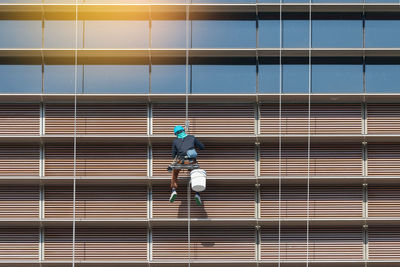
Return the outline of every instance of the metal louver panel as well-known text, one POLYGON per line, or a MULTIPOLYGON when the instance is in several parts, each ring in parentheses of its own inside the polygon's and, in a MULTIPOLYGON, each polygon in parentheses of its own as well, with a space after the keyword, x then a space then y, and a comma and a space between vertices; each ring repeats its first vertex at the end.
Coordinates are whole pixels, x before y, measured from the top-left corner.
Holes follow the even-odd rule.
MULTIPOLYGON (((147 216, 147 190, 146 186, 109 186, 99 186, 78 186, 76 193, 76 218, 146 218, 147 216)), ((45 218, 72 218, 73 214, 72 187, 68 186, 45 186, 45 218)))
POLYGON ((368 104, 367 109, 367 128, 369 134, 400 134, 400 104, 391 104, 385 103, 387 104, 368 104))
POLYGON ((391 144, 385 143, 381 144, 377 143, 368 143, 368 175, 371 176, 394 175, 400 175, 400 144, 391 144))
MULTIPOLYGON (((121 144, 91 144, 83 145, 77 145, 77 161, 76 165, 77 171, 77 176, 147 176, 147 148, 145 145, 121 144)), ((61 145, 48 144, 45 150, 45 170, 46 176, 73 176, 73 144, 61 145)))
POLYGON ((368 217, 400 217, 400 186, 396 185, 388 185, 384 186, 374 185, 368 185, 368 217))
MULTIPOLYGON (((362 134, 362 123, 361 104, 315 104, 311 106, 310 117, 310 130, 312 134, 362 134)), ((282 119, 281 121, 282 125, 281 132, 284 134, 308 134, 308 104, 282 104, 282 119)), ((260 106, 260 130, 262 134, 279 134, 279 105, 275 104, 264 104, 260 106)))
MULTIPOLYGON (((225 260, 234 261, 255 260, 255 231, 251 228, 191 228, 191 259, 196 260, 225 260)), ((155 228, 153 231, 153 260, 188 259, 187 229, 169 228, 155 228)))
POLYGON ((39 229, 19 228, 11 229, 7 228, 0 228, 0 260, 39 260, 39 229))
MULTIPOLYGON (((229 144, 225 145, 205 144, 206 148, 205 150, 199 152, 198 160, 201 168, 206 170, 209 177, 239 177, 237 176, 246 177, 255 177, 255 162, 254 164, 255 157, 254 145, 229 144)), ((170 176, 171 175, 165 170, 172 160, 171 155, 171 145, 153 145, 153 176, 160 177, 170 176)))
MULTIPOLYGON (((77 109, 77 134, 147 134, 147 106, 143 104, 78 104, 77 109)), ((74 105, 70 104, 46 104, 46 134, 70 134, 74 133, 74 105)))
MULTIPOLYGON (((344 186, 328 185, 330 186, 310 186, 309 216, 314 218, 329 217, 356 217, 361 218, 363 215, 363 195, 361 186, 352 186, 348 185, 344 186)), ((291 218, 300 217, 305 218, 307 215, 307 187, 300 185, 286 185, 281 187, 281 212, 280 216, 286 218, 291 218)), ((279 199, 277 186, 261 186, 261 218, 278 218, 279 199)))
MULTIPOLYGON (((75 259, 79 261, 140 261, 147 260, 147 232, 145 228, 96 228, 86 229, 78 228, 76 232, 75 245, 75 259)), ((71 260, 72 256, 72 229, 55 229, 49 228, 45 230, 45 239, 44 250, 45 260, 52 261, 71 260)))
POLYGON ((27 186, 23 185, 19 186, 9 185, 2 185, 0 188, 0 218, 39 218, 39 203, 40 199, 39 186, 27 186))
MULTIPOLYGON (((331 144, 312 144, 310 150, 310 175, 315 176, 351 175, 357 176, 362 175, 362 148, 361 144, 347 144, 343 145, 331 144)), ((308 151, 307 144, 285 144, 282 146, 281 165, 281 174, 284 176, 307 176, 307 171, 308 151)), ((278 145, 261 145, 261 157, 260 162, 261 172, 261 176, 275 176, 279 174, 279 149, 278 145)))
POLYGON ((40 104, 0 104, 0 134, 9 135, 40 135, 40 104))
POLYGON ((400 260, 400 228, 396 227, 368 227, 368 254, 370 260, 400 260))
MULTIPOLYGON (((358 228, 318 228, 310 229, 309 234, 309 245, 308 250, 309 260, 330 261, 353 260, 362 260, 363 256, 363 246, 362 227, 358 228)), ((280 250, 281 260, 305 260, 307 257, 307 232, 306 228, 281 229, 281 241, 280 250)), ((261 260, 278 260, 278 228, 266 228, 261 230, 261 260)))
POLYGON ((24 145, 10 144, 0 144, 0 176, 39 176, 40 156, 40 149, 39 145, 32 145, 28 144, 24 145))
MULTIPOLYGON (((208 185, 207 190, 201 195, 202 197, 203 206, 197 206, 194 201, 194 192, 191 197, 191 217, 194 218, 254 218, 255 214, 255 203, 254 186, 244 185, 234 186, 208 185)), ((187 218, 187 204, 186 185, 182 183, 182 186, 178 188, 178 197, 174 203, 169 203, 169 198, 170 190, 169 185, 157 186, 153 186, 152 194, 153 204, 153 218, 187 218)))
MULTIPOLYGON (((194 134, 250 134, 254 133, 254 125, 255 121, 254 110, 254 106, 246 104, 191 104, 189 107, 190 133, 194 134)), ((185 125, 185 105, 171 104, 153 104, 153 134, 172 134, 174 125, 185 125)))

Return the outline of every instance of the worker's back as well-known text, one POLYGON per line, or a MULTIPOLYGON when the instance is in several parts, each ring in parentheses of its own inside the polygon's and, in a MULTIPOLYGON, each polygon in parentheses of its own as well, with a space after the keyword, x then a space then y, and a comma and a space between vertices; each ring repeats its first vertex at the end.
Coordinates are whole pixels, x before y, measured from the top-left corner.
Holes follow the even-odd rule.
POLYGON ((186 137, 182 138, 177 138, 173 141, 172 150, 172 157, 174 158, 175 156, 182 157, 186 156, 188 151, 197 148, 201 150, 204 149, 204 146, 195 136, 191 135, 187 135, 186 137))

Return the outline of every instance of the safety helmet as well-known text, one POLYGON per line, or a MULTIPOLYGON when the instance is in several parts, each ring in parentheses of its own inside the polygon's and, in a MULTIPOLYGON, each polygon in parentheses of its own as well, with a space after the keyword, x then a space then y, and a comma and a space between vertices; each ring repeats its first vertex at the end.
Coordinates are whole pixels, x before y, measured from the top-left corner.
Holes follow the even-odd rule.
POLYGON ((185 131, 185 130, 182 126, 178 125, 174 127, 174 133, 176 136, 177 132, 181 131, 185 131))

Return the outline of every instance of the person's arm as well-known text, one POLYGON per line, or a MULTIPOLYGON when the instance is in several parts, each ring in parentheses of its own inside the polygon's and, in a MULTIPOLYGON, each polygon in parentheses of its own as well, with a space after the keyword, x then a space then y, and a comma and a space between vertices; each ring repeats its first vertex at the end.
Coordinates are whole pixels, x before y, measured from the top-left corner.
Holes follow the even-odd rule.
POLYGON ((172 146, 172 158, 175 158, 177 155, 177 149, 175 143, 175 141, 173 141, 172 146))
POLYGON ((205 148, 205 146, 195 137, 194 141, 195 147, 201 150, 204 150, 205 148))

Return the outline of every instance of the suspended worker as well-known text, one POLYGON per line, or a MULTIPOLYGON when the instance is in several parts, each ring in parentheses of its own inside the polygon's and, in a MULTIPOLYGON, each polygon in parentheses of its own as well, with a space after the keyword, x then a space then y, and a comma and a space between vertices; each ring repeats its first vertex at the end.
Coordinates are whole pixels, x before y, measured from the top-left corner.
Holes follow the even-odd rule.
MULTIPOLYGON (((174 127, 174 133, 177 137, 174 140, 172 146, 172 157, 176 160, 182 164, 185 164, 185 161, 187 161, 191 164, 197 164, 197 155, 196 148, 202 150, 206 147, 193 135, 187 135, 184 128, 179 125, 174 127)), ((176 190, 178 187, 177 181, 180 169, 172 169, 171 188, 172 191, 169 199, 171 203, 175 201, 177 194, 176 190)), ((195 195, 195 200, 198 205, 201 205, 201 200, 200 195, 197 191, 195 195)))

